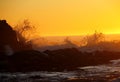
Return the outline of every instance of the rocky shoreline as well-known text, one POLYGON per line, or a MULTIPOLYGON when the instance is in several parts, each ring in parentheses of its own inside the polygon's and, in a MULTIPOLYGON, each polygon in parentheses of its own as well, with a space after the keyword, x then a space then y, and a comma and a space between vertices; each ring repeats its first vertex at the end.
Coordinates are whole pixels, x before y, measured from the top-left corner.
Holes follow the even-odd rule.
POLYGON ((14 54, 9 56, 5 55, 0 55, 0 71, 3 72, 7 71, 10 72, 18 72, 41 71, 62 71, 66 70, 68 71, 75 70, 77 67, 90 66, 105 64, 110 63, 110 60, 113 60, 120 59, 120 52, 116 52, 102 51, 97 51, 89 53, 87 52, 81 52, 75 48, 68 48, 64 49, 61 49, 52 51, 46 50, 48 51, 41 52, 33 50, 24 51, 18 52, 14 54))

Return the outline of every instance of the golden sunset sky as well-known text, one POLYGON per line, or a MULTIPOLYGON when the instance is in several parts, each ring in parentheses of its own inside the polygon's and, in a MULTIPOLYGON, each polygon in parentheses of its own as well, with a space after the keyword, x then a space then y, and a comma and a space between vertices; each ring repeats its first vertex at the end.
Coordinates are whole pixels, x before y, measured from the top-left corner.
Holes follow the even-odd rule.
POLYGON ((90 34, 94 32, 96 30, 104 33, 105 34, 119 34, 120 32, 120 0, 0 0, 0 19, 6 19, 10 25, 14 25, 23 20, 27 18, 28 19, 38 28, 39 28, 39 35, 42 36, 64 36, 79 35, 90 34))

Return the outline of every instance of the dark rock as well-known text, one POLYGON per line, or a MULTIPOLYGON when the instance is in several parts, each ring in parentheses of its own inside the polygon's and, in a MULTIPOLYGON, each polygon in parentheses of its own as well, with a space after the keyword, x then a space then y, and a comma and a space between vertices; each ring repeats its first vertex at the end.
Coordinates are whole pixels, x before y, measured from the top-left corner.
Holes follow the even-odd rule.
POLYGON ((49 66, 48 66, 50 61, 49 60, 49 59, 45 54, 38 51, 32 50, 28 50, 30 51, 24 51, 18 52, 13 55, 9 57, 10 66, 10 70, 13 71, 24 71, 24 72, 28 71, 32 71, 45 70, 49 68, 49 66))
POLYGON ((40 79, 44 77, 39 76, 35 75, 37 76, 31 76, 28 78, 33 79, 40 79))
POLYGON ((11 47, 14 51, 17 51, 19 47, 18 44, 16 33, 12 28, 6 21, 7 20, 0 20, 0 39, 1 37, 0 42, 0 51, 2 54, 5 50, 6 45, 7 46, 11 47))

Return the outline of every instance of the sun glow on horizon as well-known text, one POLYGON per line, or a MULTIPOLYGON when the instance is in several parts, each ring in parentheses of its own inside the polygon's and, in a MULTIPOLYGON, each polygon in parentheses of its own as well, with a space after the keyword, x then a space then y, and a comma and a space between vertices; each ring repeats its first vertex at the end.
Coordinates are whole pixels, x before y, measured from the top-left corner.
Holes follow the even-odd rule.
POLYGON ((105 34, 120 34, 120 1, 118 0, 1 0, 0 3, 0 9, 1 13, 0 15, 0 19, 6 19, 12 26, 18 23, 18 22, 27 18, 38 28, 40 37, 41 36, 68 36, 85 35, 94 33, 95 30, 99 31, 105 34))

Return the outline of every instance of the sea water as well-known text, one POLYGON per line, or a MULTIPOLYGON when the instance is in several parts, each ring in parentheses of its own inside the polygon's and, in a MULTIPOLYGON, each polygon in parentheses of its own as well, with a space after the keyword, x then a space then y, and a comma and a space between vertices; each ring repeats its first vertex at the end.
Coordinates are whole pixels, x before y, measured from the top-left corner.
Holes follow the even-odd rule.
POLYGON ((69 71, 55 72, 42 71, 36 72, 29 72, 21 73, 23 72, 9 73, 10 72, 4 73, 0 73, 0 82, 120 82, 120 60, 111 60, 111 63, 109 64, 100 65, 96 66, 92 66, 78 67, 78 69, 73 71, 69 71))

